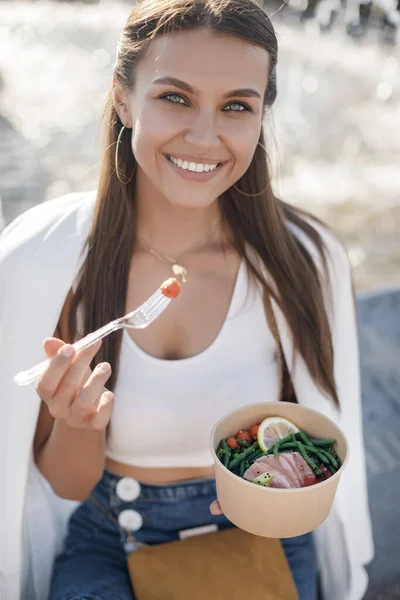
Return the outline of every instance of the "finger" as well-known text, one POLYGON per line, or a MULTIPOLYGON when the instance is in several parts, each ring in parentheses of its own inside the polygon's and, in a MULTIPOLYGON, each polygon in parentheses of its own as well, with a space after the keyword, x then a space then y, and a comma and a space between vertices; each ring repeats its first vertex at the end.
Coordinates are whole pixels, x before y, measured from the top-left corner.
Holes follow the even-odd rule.
POLYGON ((106 428, 110 420, 112 413, 114 405, 114 394, 109 391, 105 391, 102 395, 99 401, 96 409, 96 413, 93 418, 91 422, 91 428, 97 430, 101 431, 106 428))
POLYGON ((37 393, 44 402, 49 403, 53 397, 63 377, 72 363, 75 353, 74 349, 71 344, 66 344, 61 340, 59 340, 60 344, 57 350, 56 349, 57 344, 54 337, 44 341, 44 348, 50 352, 56 352, 48 357, 50 358, 49 365, 45 371, 40 377, 36 386, 37 393))
POLYGON ((46 338, 43 342, 43 347, 48 358, 49 358, 53 357, 62 346, 66 343, 60 339, 53 337, 51 338, 46 338))
MULTIPOLYGON (((73 360, 68 363, 67 369, 65 369, 56 389, 52 389, 52 394, 47 402, 51 415, 55 418, 66 419, 69 414, 69 408, 75 397, 80 391, 91 372, 89 366, 95 355, 101 347, 101 340, 86 349, 74 354, 73 360)), ((65 346, 58 351, 56 356, 64 350, 65 346)))
POLYGON ((99 399, 105 391, 104 388, 106 382, 111 374, 111 368, 109 363, 100 363, 94 370, 80 392, 71 404, 70 409, 71 418, 78 422, 87 423, 95 417, 100 402, 99 399))
POLYGON ((216 500, 212 502, 210 506, 210 510, 211 514, 215 516, 223 514, 220 506, 218 501, 216 500))

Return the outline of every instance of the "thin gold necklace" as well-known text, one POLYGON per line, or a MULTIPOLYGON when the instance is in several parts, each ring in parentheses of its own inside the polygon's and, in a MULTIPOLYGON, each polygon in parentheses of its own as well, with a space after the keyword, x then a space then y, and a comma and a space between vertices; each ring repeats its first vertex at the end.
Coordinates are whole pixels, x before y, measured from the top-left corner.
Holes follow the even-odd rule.
POLYGON ((182 264, 182 259, 187 253, 205 246, 210 240, 220 220, 219 217, 213 224, 210 231, 204 239, 187 249, 176 259, 160 252, 153 248, 146 242, 141 241, 140 244, 145 250, 163 262, 172 265, 172 271, 175 276, 180 276, 183 284, 187 282, 188 269, 182 264))

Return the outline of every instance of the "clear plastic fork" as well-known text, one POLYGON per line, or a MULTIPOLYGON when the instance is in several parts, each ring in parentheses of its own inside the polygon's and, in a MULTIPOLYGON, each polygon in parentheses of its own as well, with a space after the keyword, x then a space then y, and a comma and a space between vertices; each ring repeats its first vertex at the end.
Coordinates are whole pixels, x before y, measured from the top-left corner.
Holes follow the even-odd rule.
MULTIPOLYGON (((97 341, 105 337, 114 331, 124 328, 131 329, 143 329, 147 327, 163 313, 171 301, 171 299, 164 295, 159 288, 151 297, 135 310, 122 317, 111 322, 86 336, 72 345, 77 352, 88 347, 97 341)), ((37 380, 48 367, 50 360, 47 359, 27 370, 17 373, 14 377, 14 382, 20 386, 25 386, 37 380)))

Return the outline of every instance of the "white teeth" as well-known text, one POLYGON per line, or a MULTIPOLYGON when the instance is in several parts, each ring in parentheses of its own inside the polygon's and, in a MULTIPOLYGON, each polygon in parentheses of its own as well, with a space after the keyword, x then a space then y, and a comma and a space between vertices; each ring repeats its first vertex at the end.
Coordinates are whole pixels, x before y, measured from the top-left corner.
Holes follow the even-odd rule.
POLYGON ((192 162, 185 161, 169 156, 169 160, 178 167, 188 171, 200 173, 213 171, 217 168, 218 164, 204 164, 192 162))

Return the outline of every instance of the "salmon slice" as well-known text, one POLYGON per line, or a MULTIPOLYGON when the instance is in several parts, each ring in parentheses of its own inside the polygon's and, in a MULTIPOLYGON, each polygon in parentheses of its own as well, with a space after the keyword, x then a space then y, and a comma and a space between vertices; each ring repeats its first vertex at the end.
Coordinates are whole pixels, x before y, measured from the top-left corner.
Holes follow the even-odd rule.
POLYGON ((260 475, 267 472, 274 475, 272 482, 270 487, 287 489, 304 487, 312 484, 318 481, 312 470, 301 455, 297 452, 279 454, 278 459, 273 455, 264 456, 256 460, 250 468, 246 470, 243 476, 247 481, 252 481, 260 475))

